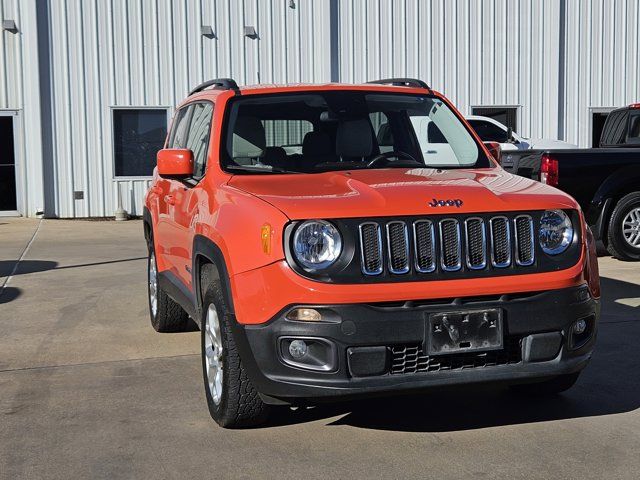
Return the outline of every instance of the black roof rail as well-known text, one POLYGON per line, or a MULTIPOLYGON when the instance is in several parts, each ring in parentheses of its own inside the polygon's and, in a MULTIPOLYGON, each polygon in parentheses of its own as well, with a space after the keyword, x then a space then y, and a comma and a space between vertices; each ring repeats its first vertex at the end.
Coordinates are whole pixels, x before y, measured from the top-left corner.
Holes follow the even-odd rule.
POLYGON ((421 80, 412 78, 391 78, 387 79, 383 79, 366 82, 372 84, 388 84, 396 86, 401 86, 423 88, 431 91, 431 88, 428 84, 421 80))
POLYGON ((237 94, 239 94, 239 88, 237 84, 234 79, 228 78, 220 78, 207 81, 199 85, 189 92, 189 96, 204 90, 209 87, 214 86, 212 87, 227 90, 233 90, 237 94))

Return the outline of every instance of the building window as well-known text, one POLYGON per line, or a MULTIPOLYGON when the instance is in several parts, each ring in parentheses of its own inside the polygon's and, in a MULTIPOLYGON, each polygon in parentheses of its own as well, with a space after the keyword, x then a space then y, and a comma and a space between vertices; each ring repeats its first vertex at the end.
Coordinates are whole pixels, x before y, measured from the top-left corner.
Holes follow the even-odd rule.
POLYGON ((163 148, 167 130, 167 109, 148 109, 113 109, 113 129, 115 160, 115 177, 124 177, 151 176, 156 163, 156 156, 158 151, 163 148))
POLYGON ((476 107, 472 107, 472 115, 482 116, 491 118, 499 122, 507 127, 511 127, 514 132, 517 132, 517 114, 518 106, 492 106, 490 107, 478 106, 476 107))

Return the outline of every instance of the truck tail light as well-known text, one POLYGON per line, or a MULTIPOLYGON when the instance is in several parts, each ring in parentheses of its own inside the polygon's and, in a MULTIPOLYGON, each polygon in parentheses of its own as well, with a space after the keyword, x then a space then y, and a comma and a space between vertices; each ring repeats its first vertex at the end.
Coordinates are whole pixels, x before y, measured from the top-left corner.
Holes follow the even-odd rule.
POLYGON ((558 186, 559 182, 559 170, 558 161, 553 159, 545 153, 541 160, 541 170, 540 181, 551 186, 558 186))

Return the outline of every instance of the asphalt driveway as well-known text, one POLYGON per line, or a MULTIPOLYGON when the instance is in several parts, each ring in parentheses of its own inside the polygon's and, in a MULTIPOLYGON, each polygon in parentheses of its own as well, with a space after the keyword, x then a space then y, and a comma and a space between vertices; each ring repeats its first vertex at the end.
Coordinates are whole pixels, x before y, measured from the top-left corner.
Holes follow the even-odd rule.
POLYGON ((441 392, 428 396, 373 400, 293 411, 279 410, 267 427, 243 431, 222 430, 211 420, 206 409, 200 369, 198 333, 156 334, 149 324, 146 294, 146 254, 140 222, 0 219, 0 478, 337 478, 579 478, 636 479, 640 465, 640 265, 600 258, 604 297, 600 335, 593 360, 572 391, 552 400, 522 399, 502 389, 481 389, 441 392))

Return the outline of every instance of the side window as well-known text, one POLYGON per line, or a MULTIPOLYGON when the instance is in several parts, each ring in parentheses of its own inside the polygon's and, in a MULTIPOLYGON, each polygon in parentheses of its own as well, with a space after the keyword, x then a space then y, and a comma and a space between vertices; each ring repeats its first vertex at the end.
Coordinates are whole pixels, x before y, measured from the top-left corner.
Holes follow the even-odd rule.
POLYGON ((627 111, 618 111, 610 114, 605 125, 603 133, 602 142, 603 145, 615 145, 623 143, 625 138, 627 125, 628 113, 627 111))
POLYGON ((197 103, 192 106, 191 122, 186 143, 186 148, 192 150, 194 158, 194 177, 201 178, 204 174, 207 156, 210 133, 210 128, 212 117, 213 105, 207 102, 205 103, 197 103))
POLYGON ((627 136, 627 143, 640 144, 640 112, 630 115, 629 124, 629 130, 627 136))
POLYGON ((191 109, 189 105, 180 109, 177 113, 174 120, 170 137, 168 144, 168 148, 186 148, 186 143, 188 130, 189 116, 191 109))

